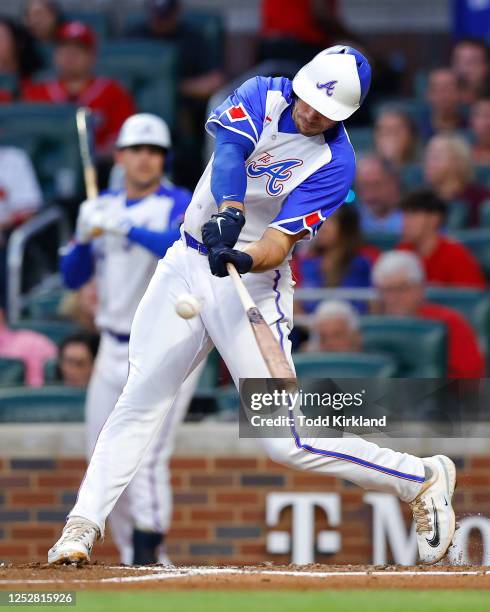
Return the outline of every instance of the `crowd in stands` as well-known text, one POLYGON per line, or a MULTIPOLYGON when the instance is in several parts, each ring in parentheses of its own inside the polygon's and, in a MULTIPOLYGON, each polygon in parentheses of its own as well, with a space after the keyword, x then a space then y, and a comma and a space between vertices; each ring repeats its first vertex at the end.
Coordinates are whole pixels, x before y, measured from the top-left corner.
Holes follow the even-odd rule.
MULTIPOLYGON (((270 59, 303 64, 325 46, 341 42, 362 48, 373 62, 374 78, 370 102, 347 128, 357 154, 357 173, 348 201, 322 226, 315 240, 300 242, 293 255, 292 266, 297 288, 357 288, 378 290, 378 299, 326 300, 297 300, 296 311, 311 321, 295 339, 298 352, 358 353, 364 350, 361 320, 367 314, 442 321, 447 331, 447 375, 456 378, 485 377, 490 343, 490 321, 485 336, 461 310, 429 300, 426 289, 441 288, 488 292, 490 264, 490 41, 460 34, 442 65, 414 69, 411 95, 405 95, 399 75, 382 54, 372 54, 368 42, 342 22, 337 1, 262 0, 261 8, 262 25, 257 37, 256 62, 270 59), (487 227, 488 247, 479 251, 469 239, 487 227)), ((99 70, 105 42, 90 24, 68 18, 54 0, 29 0, 19 20, 0 16, 0 116, 3 105, 44 103, 86 106, 92 109, 96 155, 102 186, 109 175, 115 138, 125 118, 142 109, 135 88, 99 70)), ((172 161, 174 181, 193 188, 203 167, 204 121, 208 99, 225 85, 228 79, 220 55, 210 51, 203 33, 187 18, 178 0, 147 0, 144 12, 125 21, 117 41, 157 41, 172 46, 178 57, 176 113, 170 125, 176 144, 172 161)), ((45 363, 57 357, 55 381, 74 386, 86 386, 98 350, 93 314, 97 297, 92 282, 63 298, 56 315, 76 323, 77 331, 56 345, 36 332, 8 328, 4 310, 0 310, 0 357, 25 360, 25 384, 43 385, 45 363)), ((6 308, 6 246, 11 232, 42 208, 43 197, 34 166, 23 149, 3 144, 0 122, 0 307, 6 308)))

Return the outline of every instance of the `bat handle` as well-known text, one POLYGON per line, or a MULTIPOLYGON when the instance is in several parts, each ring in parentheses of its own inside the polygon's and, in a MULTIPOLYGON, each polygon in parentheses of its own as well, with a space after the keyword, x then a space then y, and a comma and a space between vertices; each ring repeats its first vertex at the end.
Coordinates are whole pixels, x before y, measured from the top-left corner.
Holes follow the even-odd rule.
POLYGON ((227 263, 226 266, 229 274, 235 286, 237 292, 246 312, 251 308, 255 308, 256 306, 253 300, 245 286, 242 279, 240 275, 232 263, 227 263))

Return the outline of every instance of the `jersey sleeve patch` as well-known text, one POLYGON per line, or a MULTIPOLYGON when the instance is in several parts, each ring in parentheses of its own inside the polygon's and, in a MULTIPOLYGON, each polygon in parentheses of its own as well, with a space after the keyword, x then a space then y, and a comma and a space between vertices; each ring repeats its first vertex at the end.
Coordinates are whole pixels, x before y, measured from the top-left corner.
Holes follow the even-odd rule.
POLYGON ((304 216, 272 222, 269 226, 270 227, 277 229, 291 235, 297 234, 307 230, 310 238, 314 237, 325 220, 325 218, 322 214, 321 209, 310 214, 304 216))

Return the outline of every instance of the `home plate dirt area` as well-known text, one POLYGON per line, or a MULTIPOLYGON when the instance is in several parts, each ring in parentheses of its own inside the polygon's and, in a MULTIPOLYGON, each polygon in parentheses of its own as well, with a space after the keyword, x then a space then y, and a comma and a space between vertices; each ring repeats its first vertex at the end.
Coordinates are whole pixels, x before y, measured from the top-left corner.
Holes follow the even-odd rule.
POLYGON ((0 590, 15 589, 54 590, 62 586, 62 590, 186 590, 193 589, 254 590, 287 589, 293 590, 344 589, 415 589, 419 590, 442 589, 490 589, 490 567, 460 566, 403 567, 399 566, 356 566, 352 565, 334 566, 320 565, 298 566, 276 566, 272 564, 240 567, 166 567, 155 565, 138 568, 97 563, 84 567, 66 566, 52 567, 44 564, 33 563, 21 565, 8 564, 0 566, 0 590))

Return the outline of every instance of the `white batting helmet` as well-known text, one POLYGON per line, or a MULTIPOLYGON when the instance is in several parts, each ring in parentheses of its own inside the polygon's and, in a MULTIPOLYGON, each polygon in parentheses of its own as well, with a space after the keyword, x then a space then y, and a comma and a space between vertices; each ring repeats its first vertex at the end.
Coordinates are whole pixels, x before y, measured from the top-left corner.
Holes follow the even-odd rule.
POLYGON ((368 61, 365 56, 350 46, 336 45, 320 52, 307 64, 301 68, 295 76, 292 83, 294 93, 312 107, 327 118, 337 121, 345 120, 359 108, 368 92, 371 81, 371 69, 368 61))
POLYGON ((171 137, 169 129, 165 121, 155 115, 147 113, 140 113, 131 116, 124 122, 120 130, 116 144, 116 148, 121 148, 140 145, 154 145, 168 150, 171 146, 171 137))

